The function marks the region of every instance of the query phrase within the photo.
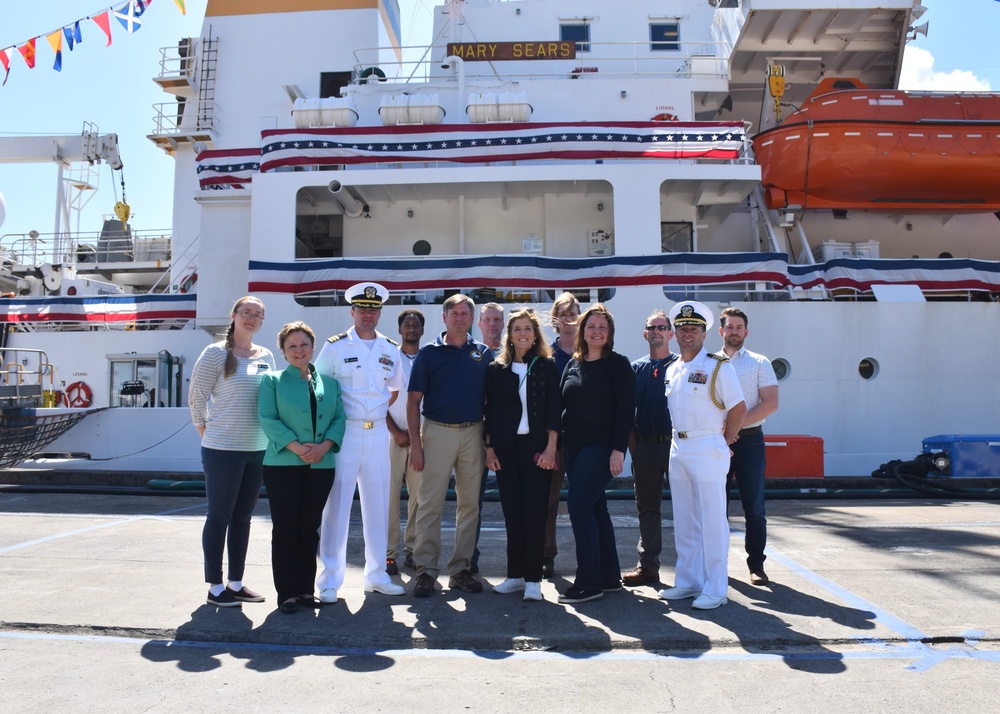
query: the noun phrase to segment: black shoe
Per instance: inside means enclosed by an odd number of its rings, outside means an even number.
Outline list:
[[[420,598],[424,598],[428,597],[434,593],[435,585],[434,587],[435,579],[427,573],[421,573],[417,578],[413,593],[414,596]]]
[[[751,584],[758,586],[766,585],[770,582],[768,577],[761,567],[750,571],[749,579]]]
[[[243,585],[239,591],[235,591],[227,587],[226,591],[232,594],[234,599],[240,602],[260,603],[266,601],[265,597],[251,590]]]
[[[299,608],[298,602],[298,597],[294,600],[289,600],[282,603],[279,607],[279,611],[284,614],[293,614],[297,612]]]
[[[559,596],[558,601],[562,603],[570,604],[579,603],[595,600],[603,597],[603,591],[595,589],[586,589],[574,586]]]
[[[449,588],[456,588],[468,593],[477,593],[483,591],[483,584],[474,578],[472,574],[469,570],[463,570],[449,577]]]
[[[614,592],[618,592],[622,590],[622,582],[620,580],[608,582],[602,585],[602,591],[606,593]]]
[[[404,567],[412,571],[416,571],[416,566],[412,554],[405,554],[404,563]]]
[[[393,576],[399,574],[399,570],[394,558],[387,558],[385,571],[388,575]]]
[[[544,557],[542,566],[543,574],[543,579],[552,579],[554,575],[554,558],[550,557]]]
[[[227,588],[218,595],[213,595],[210,590],[207,597],[207,603],[219,607],[241,607],[241,602],[235,598],[233,592]]]
[[[325,604],[314,596],[296,596],[295,601],[299,606],[314,609],[319,609]]]

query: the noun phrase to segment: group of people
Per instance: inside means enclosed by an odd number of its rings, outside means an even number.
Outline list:
[[[659,584],[662,492],[668,478],[673,504],[677,561],[674,585],[658,593],[666,600],[694,598],[693,608],[711,609],[727,603],[729,530],[727,517],[728,479],[736,479],[746,516],[746,550],[751,583],[765,585],[764,445],[761,424],[777,407],[777,382],[768,359],[744,349],[748,317],[735,307],[721,313],[723,353],[709,354],[703,345],[715,319],[705,304],[687,301],[649,315],[643,332],[650,354],[633,362],[614,349],[615,319],[599,302],[583,312],[571,292],[558,296],[547,319],[557,334],[550,344],[545,337],[542,317],[531,308],[515,308],[506,317],[499,303],[482,305],[477,322],[483,341],[471,337],[477,305],[460,292],[442,303],[443,332],[421,347],[427,318],[417,309],[404,309],[398,316],[399,343],[376,330],[388,292],[378,283],[359,283],[345,292],[354,325],[326,341],[315,360],[315,334],[304,322],[283,325],[276,341],[289,367],[278,372],[272,352],[252,341],[264,319],[264,303],[251,295],[236,302],[225,341],[207,346],[194,367],[189,396],[193,421],[201,436],[208,509],[203,535],[208,604],[227,607],[266,599],[243,584],[250,520],[262,482],[266,485],[272,514],[272,572],[281,613],[336,602],[345,577],[348,530],[355,486],[360,495],[365,550],[364,591],[403,596],[397,560],[414,573],[412,595],[427,598],[436,592],[440,573],[442,513],[452,478],[456,500],[454,544],[446,567],[449,587],[473,594],[484,590],[477,576],[482,503],[487,474],[495,471],[506,528],[507,575],[492,591],[502,594],[520,593],[525,601],[543,601],[541,582],[555,573],[555,525],[564,478],[578,565],[572,585],[558,596],[561,603],[583,603],[624,587]],[[630,572],[621,572],[605,491],[611,479],[624,472],[626,453],[631,453],[639,524],[638,563]],[[400,540],[400,499],[404,481],[408,492],[406,525]],[[228,578],[223,579],[223,553],[228,545]],[[672,354],[668,343],[676,336],[679,354]]]

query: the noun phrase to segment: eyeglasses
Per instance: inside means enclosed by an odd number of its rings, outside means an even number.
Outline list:
[[[663,324],[659,325],[646,325],[646,331],[658,331],[662,332],[669,331],[670,327],[666,325]]]
[[[235,313],[244,319],[258,321],[262,322],[265,319],[263,314],[245,310],[240,310]]]

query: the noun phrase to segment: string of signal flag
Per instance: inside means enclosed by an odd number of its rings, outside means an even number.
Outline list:
[[[38,40],[44,38],[50,46],[55,56],[53,67],[54,71],[62,71],[63,41],[71,51],[82,42],[81,23],[91,22],[99,27],[106,38],[106,46],[112,45],[112,19],[117,20],[128,34],[133,34],[140,29],[143,15],[154,0],[129,0],[117,8],[111,7],[66,24],[56,30],[32,38],[26,41],[0,50],[0,63],[4,71],[4,78],[1,86],[6,84],[10,74],[12,59],[15,53],[20,54],[28,69],[35,69]],[[182,14],[186,14],[185,0],[173,0],[175,4]]]

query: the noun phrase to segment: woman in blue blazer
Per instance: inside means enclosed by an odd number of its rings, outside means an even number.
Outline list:
[[[258,408],[261,426],[268,440],[263,463],[263,478],[269,499],[272,519],[272,568],[280,611],[287,614],[296,612],[299,606],[317,608],[320,604],[313,594],[317,568],[316,557],[322,513],[335,477],[335,453],[339,451],[347,423],[339,384],[333,378],[317,373],[311,362],[316,338],[311,328],[301,321],[285,324],[278,335],[278,345],[289,365],[283,372],[267,372],[261,381]]]
[[[552,474],[556,459],[557,437],[560,424],[559,376],[549,346],[543,336],[537,315],[532,310],[520,309],[510,313],[502,352],[487,369],[485,423],[486,465],[496,472],[507,533],[507,579],[494,587],[494,592],[503,594],[524,591],[523,600],[542,600],[541,587],[546,518]]]

